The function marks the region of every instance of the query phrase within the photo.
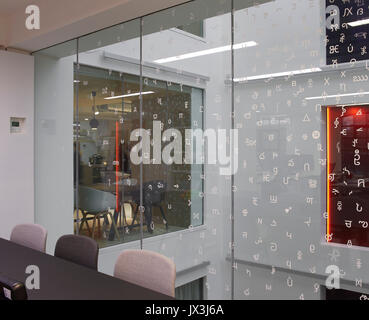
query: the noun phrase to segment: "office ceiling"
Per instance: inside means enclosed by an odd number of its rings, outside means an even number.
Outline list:
[[[1,0],[0,3],[0,15],[1,17],[5,17],[11,15],[19,10],[24,10],[25,11],[26,6],[31,4],[35,1],[29,0]]]
[[[0,0],[0,46],[25,50],[26,51],[33,52],[92,32],[160,10],[189,1],[190,0],[157,0],[153,1],[141,0],[62,0]],[[41,29],[28,31],[25,27],[25,9],[28,4],[34,4],[39,6],[41,19]]]

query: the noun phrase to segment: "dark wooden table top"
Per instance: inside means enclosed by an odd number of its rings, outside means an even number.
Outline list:
[[[25,283],[27,277],[26,270],[27,266],[32,265],[38,266],[40,270],[40,290],[27,290],[28,300],[172,300],[171,297],[141,287],[95,271],[61,259],[53,256],[36,251],[0,238],[0,272],[9,278]],[[148,266],[148,272],[150,272],[150,266]]]

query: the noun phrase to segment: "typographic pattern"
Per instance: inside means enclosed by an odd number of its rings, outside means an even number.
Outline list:
[[[369,57],[368,52],[369,28],[369,24],[359,25],[351,24],[369,18],[369,9],[367,1],[363,0],[326,0],[327,29],[326,40],[327,47],[326,52],[328,65],[333,64],[365,60]]]
[[[329,175],[327,201],[327,211],[328,215],[327,228],[327,238],[328,242],[341,243],[348,245],[369,246],[368,220],[366,216],[366,211],[368,207],[369,169],[367,165],[369,158],[369,142],[368,138],[369,120],[369,110],[367,106],[356,106],[346,107],[327,107],[327,129],[328,133],[327,140],[328,171]]]

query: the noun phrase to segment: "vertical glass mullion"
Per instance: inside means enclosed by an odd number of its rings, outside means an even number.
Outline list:
[[[76,141],[75,164],[75,198],[76,218],[76,234],[79,234],[80,223],[79,208],[79,169],[80,171],[79,164],[79,146],[80,132],[79,109],[79,38],[77,38],[76,43],[76,70],[75,74],[76,84],[76,109],[75,113],[76,131]]]
[[[125,187],[124,183],[125,177],[125,150],[124,131],[124,126],[125,122],[124,115],[124,109],[125,105],[124,101],[124,97],[122,97],[122,113],[120,121],[121,121],[121,132],[119,144],[121,148],[121,159],[120,157],[121,165],[122,176],[121,179],[121,212],[119,213],[120,219],[120,223],[122,223],[122,228],[123,226],[122,233],[123,241],[124,243],[125,231],[124,225],[125,221],[126,215],[124,203],[125,203]],[[122,85],[121,90],[121,94],[124,95],[125,86],[124,83],[125,77],[124,79],[124,75],[122,72],[121,83]]]
[[[139,119],[140,123],[140,129],[144,128],[143,127],[143,94],[142,96],[143,88],[143,19],[141,16],[140,21],[140,113]],[[140,214],[140,245],[141,251],[143,248],[143,209],[144,211],[143,202],[143,150],[142,153],[142,157],[140,165],[140,206],[139,210]]]
[[[235,30],[234,2],[234,0],[231,0],[231,77],[232,81],[231,90],[231,121],[230,146],[232,154],[231,161],[231,217],[231,263],[232,263],[231,267],[232,271],[231,278],[231,300],[234,300],[235,294],[235,224],[235,215],[234,208],[235,210],[234,201],[235,201],[234,196],[233,187],[235,183],[234,168],[234,158],[235,156],[234,139],[232,139],[232,131],[235,127],[235,86],[234,81],[235,75],[234,50],[235,38],[234,34]]]

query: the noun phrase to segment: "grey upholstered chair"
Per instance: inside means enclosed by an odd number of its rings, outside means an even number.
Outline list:
[[[62,259],[87,267],[91,269],[97,270],[98,266],[98,259],[99,249],[98,245],[96,241],[88,237],[76,235],[67,235],[60,237],[56,244],[55,251],[54,255]]]
[[[118,258],[115,265],[114,276],[120,279],[152,290],[174,298],[175,292],[176,268],[174,262],[170,259],[158,253],[144,250],[127,250],[122,252]]]
[[[14,227],[11,234],[10,241],[18,244],[38,251],[45,252],[46,249],[47,231],[46,229],[39,225],[33,224],[21,224]]]
[[[79,186],[79,208],[82,212],[83,217],[82,217],[80,225],[80,232],[85,223],[89,230],[88,220],[87,216],[90,215],[93,217],[92,239],[95,235],[95,231],[96,221],[101,218],[104,218],[104,222],[103,227],[105,232],[107,223],[109,223],[107,217],[110,216],[110,217],[115,234],[119,241],[120,237],[119,232],[113,217],[109,210],[116,207],[116,197],[114,194],[83,186]]]

